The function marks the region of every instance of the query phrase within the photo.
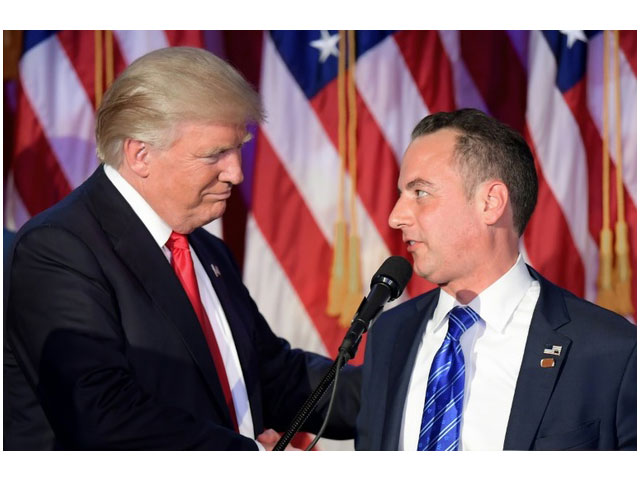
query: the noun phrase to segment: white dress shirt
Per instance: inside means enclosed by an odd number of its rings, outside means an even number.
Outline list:
[[[217,341],[228,379],[238,422],[239,433],[250,438],[254,438],[253,423],[245,384],[239,359],[228,322],[225,313],[208,276],[193,248],[189,247],[194,266],[200,296]],[[111,166],[105,165],[104,170],[108,178],[122,195],[148,230],[170,263],[172,253],[165,245],[173,230],[157,214],[138,192]]]
[[[532,315],[540,292],[540,284],[531,277],[520,254],[511,269],[472,300],[469,304],[482,318],[461,336],[461,344],[465,360],[465,382],[464,401],[461,430],[461,450],[502,450],[515,389]],[[432,317],[428,322],[414,364],[404,409],[399,441],[399,450],[416,450],[422,418],[427,382],[432,361],[446,335],[448,327],[448,312],[459,303],[441,288],[437,306]]]

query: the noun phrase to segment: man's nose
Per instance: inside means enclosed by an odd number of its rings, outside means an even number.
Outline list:
[[[224,168],[219,177],[221,181],[236,185],[240,184],[244,178],[241,165],[242,165],[240,148],[238,150],[230,154],[225,160]]]
[[[389,216],[388,223],[390,227],[395,229],[399,229],[408,224],[410,218],[409,214],[409,210],[407,207],[406,201],[402,195],[400,195]]]

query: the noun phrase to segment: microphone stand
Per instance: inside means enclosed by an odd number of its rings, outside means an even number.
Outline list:
[[[322,379],[319,384],[300,409],[289,427],[280,439],[273,449],[273,451],[283,451],[308,418],[334,380],[338,371],[344,367],[351,358],[355,355],[359,341],[352,345],[347,349],[341,348],[338,356],[329,370]],[[327,417],[330,413],[331,412],[327,412]]]

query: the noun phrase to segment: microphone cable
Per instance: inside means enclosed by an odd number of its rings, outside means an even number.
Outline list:
[[[328,422],[333,406],[337,390],[337,387],[339,378],[339,374],[345,360],[345,356],[342,352],[338,357],[336,366],[337,368],[335,376],[331,395],[326,415],[323,423],[321,427],[316,435],[314,439],[305,449],[305,451],[309,451],[316,445],[327,426]]]

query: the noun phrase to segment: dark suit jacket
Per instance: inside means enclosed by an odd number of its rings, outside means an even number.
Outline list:
[[[636,387],[637,377],[636,328],[623,318],[577,297],[551,283],[530,268],[530,272],[541,285],[540,296],[534,311],[514,396],[504,444],[506,450],[619,449],[636,449]],[[405,401],[412,371],[420,342],[438,301],[439,289],[434,289],[383,314],[370,331],[366,349],[356,448],[360,450],[397,450]],[[553,368],[541,368],[540,359],[551,355],[542,355],[545,345],[562,345],[561,355],[557,357]]]
[[[55,439],[55,447],[77,449],[257,449],[255,442],[234,432],[212,358],[190,302],[169,263],[145,227],[100,168],[86,182],[57,205],[32,219],[17,235],[12,259],[6,316],[9,346],[38,399],[15,399],[24,406],[40,403],[52,430],[39,438]],[[188,237],[206,271],[225,310],[243,371],[256,435],[268,428],[284,431],[304,400],[332,363],[325,358],[290,348],[286,341],[274,335],[252,300],[224,243],[199,228]],[[359,387],[359,371],[348,370],[343,399],[327,434],[336,438],[353,438]],[[15,432],[22,432],[39,417],[36,413],[26,420],[15,415]],[[317,429],[323,418],[318,414],[307,423],[308,431]],[[220,277],[214,276],[212,265],[219,267]],[[23,442],[17,442],[18,448],[30,448]],[[13,390],[24,393],[17,384]]]

